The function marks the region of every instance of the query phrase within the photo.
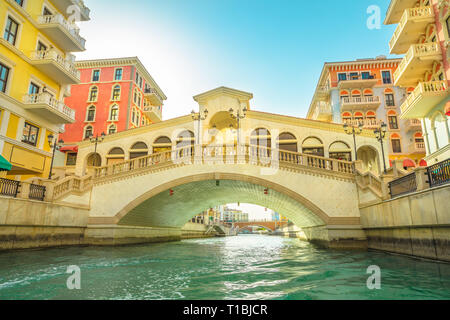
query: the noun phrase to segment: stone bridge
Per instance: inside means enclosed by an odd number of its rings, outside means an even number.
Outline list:
[[[209,208],[230,203],[252,203],[272,209],[287,217],[303,230],[309,240],[336,246],[360,246],[365,244],[365,234],[361,228],[359,208],[360,196],[370,201],[370,189],[363,195],[357,186],[354,162],[348,161],[355,158],[352,137],[347,135],[340,125],[254,111],[250,110],[251,94],[236,90],[222,87],[194,97],[199,104],[200,113],[169,120],[111,135],[98,145],[97,154],[93,153],[94,146],[87,141],[80,143],[75,175],[59,181],[53,191],[56,202],[89,208],[89,219],[86,237],[92,244],[118,244],[179,239],[183,225],[193,216]],[[380,146],[371,131],[365,130],[357,137],[358,155],[365,170],[377,172],[382,162]]]
[[[255,227],[262,227],[267,229],[271,231],[275,231],[276,229],[287,225],[287,222],[273,221],[249,221],[247,222],[235,222],[233,223],[235,227],[239,227],[241,229]]]

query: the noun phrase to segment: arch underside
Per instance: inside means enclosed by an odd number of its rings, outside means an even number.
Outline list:
[[[246,203],[258,205],[271,209],[287,217],[299,227],[308,227],[325,225],[328,216],[313,204],[292,191],[283,189],[284,187],[267,183],[263,180],[255,181],[245,181],[245,179],[223,179],[219,180],[213,179],[214,175],[209,175],[201,178],[189,177],[180,181],[176,181],[161,187],[157,190],[150,190],[119,213],[117,217],[119,225],[159,227],[181,227],[194,216],[210,208],[231,203]],[[269,187],[268,195],[263,191]],[[169,189],[173,190],[173,195],[170,195]]]

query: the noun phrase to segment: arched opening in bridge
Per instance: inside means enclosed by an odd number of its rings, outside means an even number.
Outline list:
[[[369,146],[363,146],[358,149],[357,154],[358,152],[358,160],[361,160],[363,165],[363,171],[370,171],[376,173],[381,173],[380,168],[379,157],[377,151],[373,148]]]
[[[153,153],[159,153],[172,150],[172,142],[170,138],[166,136],[161,136],[155,140],[152,147],[153,147]]]
[[[131,147],[130,152],[130,160],[133,159],[139,158],[140,157],[144,157],[148,155],[148,147],[146,143],[142,142],[137,142]]]
[[[93,153],[87,157],[87,163],[86,163],[88,168],[91,167],[100,167],[102,164],[102,160],[100,154],[96,153]]]
[[[350,146],[344,142],[338,141],[333,143],[332,143],[329,148],[329,158],[331,158],[341,160],[352,161],[352,154]]]
[[[229,112],[221,111],[214,114],[209,122],[209,127],[210,139],[211,139],[208,143],[216,144],[233,145],[237,145],[237,120],[231,117]]]
[[[125,159],[125,153],[123,149],[119,147],[115,147],[108,152],[107,157],[107,164],[109,165],[123,162]]]
[[[323,143],[319,138],[315,137],[310,137],[306,139],[305,139],[302,144],[302,153],[317,156],[324,157],[324,147]]]
[[[278,147],[280,150],[292,152],[297,153],[298,151],[298,144],[297,139],[294,134],[287,132],[283,132],[285,133],[280,134],[277,140]]]

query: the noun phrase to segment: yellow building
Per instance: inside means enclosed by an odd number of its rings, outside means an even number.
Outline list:
[[[89,20],[90,11],[81,0],[0,0],[0,25],[3,29],[0,40],[0,154],[12,164],[12,169],[6,174],[9,179],[25,180],[32,177],[48,178],[52,156],[52,149],[49,142],[49,136],[55,137],[64,130],[64,124],[73,123],[75,119],[75,112],[63,103],[65,97],[70,96],[70,85],[79,83],[80,79],[79,71],[74,66],[74,57],[70,52],[85,51],[85,40],[80,35],[76,22]]]

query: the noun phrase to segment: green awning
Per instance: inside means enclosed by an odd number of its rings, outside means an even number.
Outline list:
[[[12,164],[7,161],[4,157],[0,155],[0,171],[10,171],[12,168]]]

